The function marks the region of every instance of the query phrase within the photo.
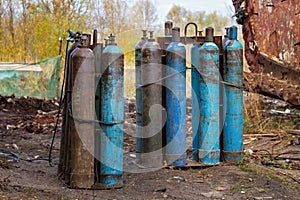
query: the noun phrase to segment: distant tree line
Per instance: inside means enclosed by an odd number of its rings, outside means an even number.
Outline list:
[[[199,30],[205,31],[204,30],[205,28],[210,26],[214,28],[215,30],[215,34],[222,34],[222,29],[226,26],[227,26],[230,20],[227,16],[224,16],[216,11],[215,11],[211,13],[207,13],[204,11],[199,11],[193,12],[181,6],[177,5],[173,5],[173,6],[168,13],[167,12],[166,19],[172,20],[175,25],[180,27],[182,31],[183,30],[185,25],[189,22],[195,22],[197,25]],[[191,34],[195,34],[194,30],[189,29],[189,33]]]
[[[79,30],[90,33],[95,27],[99,33],[99,40],[103,40],[108,34],[113,33],[117,34],[117,40],[124,52],[130,52],[125,57],[127,62],[131,62],[133,58],[133,52],[134,46],[141,36],[141,29],[149,27],[163,27],[162,22],[158,22],[157,9],[153,0],[141,0],[130,2],[123,0],[17,0],[0,0],[0,61],[13,62],[35,62],[39,60],[55,56],[58,54],[59,42],[60,37],[64,39],[68,36],[67,30],[71,29],[75,31]],[[217,33],[221,33],[221,29],[228,24],[228,19],[216,12],[206,14],[205,12],[192,12],[180,6],[174,5],[166,15],[166,20],[172,20],[175,25],[183,27],[186,22],[193,21],[200,25],[201,29],[207,26],[212,26],[216,29]]]

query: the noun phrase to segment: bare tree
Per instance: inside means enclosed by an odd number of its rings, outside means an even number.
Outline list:
[[[8,8],[9,12],[8,15],[9,13],[8,29],[10,33],[12,41],[15,47],[15,38],[14,23],[14,11],[15,11],[14,7],[13,2],[12,0],[8,0]]]
[[[141,1],[136,1],[136,2],[131,9],[131,14],[130,16],[132,23],[131,23],[134,27],[135,28],[141,29],[153,26],[155,26],[157,22],[158,18],[155,5],[153,1],[149,0],[139,0]]]
[[[173,21],[174,25],[177,26],[181,27],[181,29],[183,29],[186,23],[192,21],[197,23],[198,27],[199,30],[203,30],[204,28],[209,26],[214,27],[216,34],[221,34],[222,28],[226,26],[228,24],[229,18],[227,17],[222,16],[221,14],[217,12],[207,13],[199,11],[197,12],[192,12],[189,10],[183,7],[177,5],[173,5],[173,6],[170,10],[166,16],[166,19],[169,20]],[[193,33],[191,32],[189,31],[189,33]]]

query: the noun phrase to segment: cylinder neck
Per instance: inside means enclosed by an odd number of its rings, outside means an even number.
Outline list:
[[[154,42],[155,40],[153,37],[153,32],[155,31],[149,31],[150,37],[148,40],[150,42]]]
[[[235,26],[231,26],[229,32],[229,39],[232,40],[237,40],[237,27]]]
[[[109,41],[109,45],[117,45],[116,41],[115,40],[115,35],[114,34],[110,34]]]
[[[228,36],[229,35],[230,27],[226,27],[225,30],[225,35]]]
[[[96,45],[97,43],[97,35],[98,33],[96,29],[94,29],[93,32],[93,45]]]
[[[82,44],[84,45],[90,45],[91,39],[91,34],[84,34],[81,36],[85,38],[85,43]]]
[[[213,42],[214,40],[213,36],[214,38],[214,29],[212,27],[208,27],[207,29],[206,27],[205,34],[205,42]]]
[[[108,45],[109,39],[107,38],[105,38],[104,41],[105,46],[107,46]]]
[[[175,27],[173,28],[172,29],[172,41],[175,42],[180,42],[180,28],[179,27]]]
[[[143,34],[143,37],[140,39],[145,40],[147,39],[147,30],[142,30]]]
[[[81,37],[75,37],[75,42],[80,42],[81,41]]]
[[[86,46],[88,38],[87,35],[82,35],[80,42],[81,46]]]
[[[198,36],[203,36],[203,31],[202,30],[198,30]]]
[[[82,33],[78,31],[78,32],[75,33],[75,42],[80,42],[82,37]]]
[[[169,21],[165,22],[165,36],[171,36],[172,35],[172,31],[173,23],[172,21]]]

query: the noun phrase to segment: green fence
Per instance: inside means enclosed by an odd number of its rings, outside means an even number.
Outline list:
[[[36,63],[29,64],[7,63],[0,63],[0,95],[4,96],[13,95],[13,94],[18,97],[23,96],[27,96],[43,98],[52,98],[58,96],[60,91],[60,80],[61,66],[60,68],[62,58],[60,55],[55,57],[51,58],[40,61]]]

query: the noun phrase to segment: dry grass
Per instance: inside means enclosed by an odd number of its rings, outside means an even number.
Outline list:
[[[294,129],[296,125],[298,120],[297,116],[293,115],[293,109],[291,114],[271,114],[271,110],[285,111],[289,106],[283,102],[276,100],[268,98],[262,96],[257,94],[247,93],[244,97],[244,133],[267,133],[274,130],[283,130]]]

